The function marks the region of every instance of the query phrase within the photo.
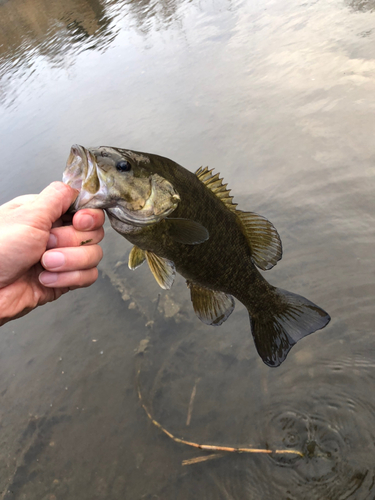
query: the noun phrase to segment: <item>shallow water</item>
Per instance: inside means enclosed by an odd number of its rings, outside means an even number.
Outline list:
[[[179,278],[170,292],[160,290],[145,265],[132,273],[126,266],[130,245],[108,227],[103,246],[105,253],[98,282],[89,289],[76,291],[0,329],[0,490],[3,499],[196,499],[372,499],[375,493],[375,393],[375,316],[374,215],[375,3],[371,1],[232,1],[228,0],[100,1],[0,0],[0,133],[2,152],[0,203],[20,194],[39,191],[49,182],[61,177],[71,144],[119,146],[168,156],[192,171],[204,164],[220,171],[242,209],[258,212],[273,221],[283,240],[284,258],[266,277],[273,284],[303,295],[326,309],[333,317],[328,327],[300,341],[279,369],[267,368],[255,352],[245,308],[239,302],[229,320],[217,330],[204,325],[195,317],[184,281]],[[176,438],[195,443],[235,447],[300,450],[303,455],[226,453],[212,460],[185,465],[181,462],[211,454],[173,440],[152,423],[140,402],[157,422]]]

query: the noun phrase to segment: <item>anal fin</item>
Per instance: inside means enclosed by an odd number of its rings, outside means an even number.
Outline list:
[[[227,319],[232,312],[235,306],[234,300],[232,296],[219,291],[214,291],[191,282],[187,282],[187,284],[190,289],[193,306],[195,313],[202,322],[208,325],[219,326]]]

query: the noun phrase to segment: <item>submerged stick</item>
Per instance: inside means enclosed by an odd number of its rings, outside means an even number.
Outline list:
[[[222,453],[215,453],[209,455],[197,457],[189,459],[183,460],[182,463],[183,466],[187,465],[191,465],[193,464],[202,462],[223,457],[226,454]]]
[[[258,448],[233,447],[204,444],[200,444],[182,439],[175,436],[161,425],[159,422],[154,419],[143,400],[139,379],[140,369],[137,370],[137,391],[140,402],[147,416],[154,425],[175,442],[207,451],[211,451],[237,453],[246,453],[269,454],[291,454],[303,457],[303,453],[297,450],[274,450]],[[209,459],[207,457],[201,460],[195,459],[181,462],[184,465],[195,463]],[[219,456],[223,456],[222,452]],[[212,458],[214,457],[210,456],[208,457]]]
[[[197,384],[199,383],[200,379],[199,377],[196,381],[194,386],[192,392],[189,404],[187,418],[186,422],[186,426],[189,426],[190,424],[192,413],[194,400],[196,395]]]

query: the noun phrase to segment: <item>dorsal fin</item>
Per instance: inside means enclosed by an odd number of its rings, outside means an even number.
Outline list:
[[[269,270],[282,258],[282,247],[281,240],[277,231],[273,224],[265,218],[255,213],[236,210],[236,214],[239,219],[251,250],[252,258],[255,264],[262,270]]]
[[[195,173],[200,181],[214,193],[225,205],[230,210],[235,213],[240,222],[244,234],[250,247],[253,261],[260,269],[265,270],[271,269],[281,258],[282,254],[282,247],[280,238],[277,231],[271,222],[265,218],[255,213],[249,212],[243,212],[237,209],[237,204],[233,203],[233,197],[229,195],[230,191],[219,176],[220,174],[213,174],[213,169],[209,170],[208,167],[200,167]]]
[[[227,184],[223,184],[223,179],[219,177],[221,175],[218,173],[213,175],[213,169],[209,170],[208,167],[200,167],[195,173],[199,180],[209,188],[226,206],[230,211],[235,211],[237,204],[232,202],[234,196],[230,196],[230,191],[227,187]]]

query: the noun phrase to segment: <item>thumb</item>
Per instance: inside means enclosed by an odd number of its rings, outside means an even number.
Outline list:
[[[41,217],[39,220],[43,221],[48,226],[46,229],[50,229],[53,223],[58,219],[66,212],[77,197],[78,191],[67,185],[62,182],[56,181],[47,186],[35,199],[32,203],[33,210],[37,211]]]

